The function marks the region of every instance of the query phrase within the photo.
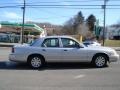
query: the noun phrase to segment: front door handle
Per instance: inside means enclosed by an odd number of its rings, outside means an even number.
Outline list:
[[[69,51],[65,49],[64,51]]]
[[[44,49],[42,49],[42,51],[47,51]]]

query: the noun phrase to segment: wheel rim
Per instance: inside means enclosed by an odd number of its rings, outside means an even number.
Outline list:
[[[106,59],[102,56],[98,56],[100,57],[97,57],[95,61],[96,65],[96,66],[101,67],[105,65],[106,61]]]
[[[31,66],[35,68],[36,68],[40,67],[42,63],[41,64],[41,59],[39,57],[35,57],[33,58],[32,58],[31,62]]]

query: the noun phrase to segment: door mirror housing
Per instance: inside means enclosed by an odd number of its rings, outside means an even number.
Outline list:
[[[78,44],[74,46],[77,48],[83,48],[85,47],[79,44]]]

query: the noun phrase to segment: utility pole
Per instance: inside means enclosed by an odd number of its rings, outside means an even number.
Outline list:
[[[21,32],[20,43],[23,44],[24,42],[24,30],[25,18],[25,10],[26,6],[25,8],[26,5],[25,0],[24,0],[24,4],[22,8],[23,10],[23,14],[22,27]]]
[[[103,45],[104,47],[105,39],[105,34],[106,22],[106,3],[110,0],[104,0],[104,6],[103,4],[104,14],[104,20],[103,33]]]

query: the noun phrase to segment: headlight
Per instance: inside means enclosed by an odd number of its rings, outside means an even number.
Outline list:
[[[116,51],[111,51],[107,54],[111,55],[115,55],[116,53]]]
[[[109,54],[110,56],[116,54],[113,52],[109,52]]]

